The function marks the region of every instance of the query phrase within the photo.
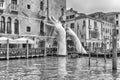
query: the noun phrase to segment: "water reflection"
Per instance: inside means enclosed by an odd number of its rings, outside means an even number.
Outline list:
[[[100,58],[98,59],[98,63],[96,63],[96,59],[92,58],[91,61],[91,65],[89,68],[88,63],[88,58],[81,58],[73,59],[62,57],[63,58],[49,57],[45,57],[47,58],[30,59],[22,59],[16,60],[4,61],[0,61],[0,80],[119,80],[120,78],[120,69],[119,71],[120,63],[119,58],[118,61],[118,71],[112,71],[111,59],[107,59],[107,61],[105,64],[104,59]]]
[[[59,75],[58,79],[60,80],[64,80],[66,75],[67,75],[66,64],[67,66],[67,60],[64,56],[64,58],[58,58],[58,75]]]

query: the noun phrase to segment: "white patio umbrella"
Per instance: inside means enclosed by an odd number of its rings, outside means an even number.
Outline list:
[[[20,39],[15,39],[16,43],[19,44],[27,44],[27,59],[28,57],[29,53],[28,50],[29,52],[29,48],[28,44],[32,44],[36,43],[32,40],[27,38],[18,38]]]
[[[6,44],[7,42],[8,40],[9,42],[10,43],[14,43],[14,40],[10,38],[4,37],[0,37],[0,43],[2,44]]]
[[[27,38],[19,38],[14,40],[17,42],[15,43],[20,44],[26,44],[27,41],[28,44],[32,44],[36,43],[32,40]]]

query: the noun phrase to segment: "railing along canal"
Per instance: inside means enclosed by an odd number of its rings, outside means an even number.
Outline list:
[[[9,51],[9,58],[26,58],[27,56],[27,49],[25,48],[18,48],[20,49],[14,48],[10,48]],[[29,52],[28,57],[37,57],[44,56],[44,48],[30,48],[28,52],[28,54]],[[5,49],[0,49],[0,59],[6,59],[7,57],[7,49],[3,48]]]

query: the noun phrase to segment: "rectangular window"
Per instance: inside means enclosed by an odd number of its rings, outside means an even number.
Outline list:
[[[16,4],[17,6],[17,0],[11,0],[11,1],[12,4]]]
[[[74,28],[74,23],[71,23],[71,28]]]
[[[27,32],[31,32],[31,27],[29,26],[27,26],[26,29]]]
[[[31,7],[28,3],[27,8],[28,9],[32,8]]]
[[[89,27],[91,24],[90,23],[90,19],[89,22]]]
[[[109,30],[108,28],[108,32],[109,34]]]
[[[70,19],[73,19],[75,16],[76,15],[70,15]]]
[[[69,19],[69,16],[67,16],[66,19]]]
[[[83,25],[85,28],[86,24],[85,19],[83,22]]]
[[[97,27],[97,22],[94,22],[94,27]]]
[[[63,17],[64,13],[64,8],[61,8],[61,14]]]
[[[84,37],[84,35],[81,35],[82,40]]]
[[[74,16],[76,15],[72,15],[72,18],[76,17]]]
[[[116,14],[116,19],[118,19],[118,14]]]
[[[119,34],[119,30],[117,30],[117,34]]]
[[[119,23],[120,22],[116,21],[116,25],[119,25]]]
[[[40,10],[43,10],[44,8],[44,4],[42,0],[40,3]]]

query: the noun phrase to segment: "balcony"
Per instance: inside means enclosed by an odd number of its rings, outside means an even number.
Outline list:
[[[10,4],[10,11],[13,12],[18,12],[19,8],[20,7],[16,4]]]
[[[5,8],[5,2],[0,2],[0,10],[4,10]]]

